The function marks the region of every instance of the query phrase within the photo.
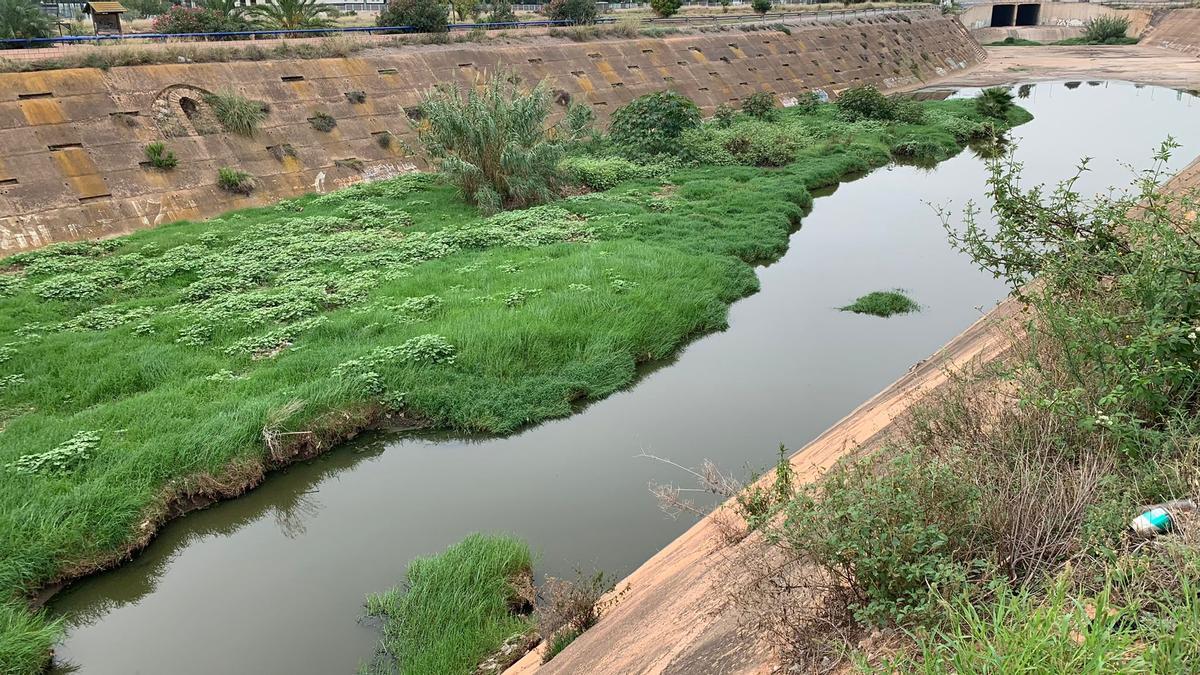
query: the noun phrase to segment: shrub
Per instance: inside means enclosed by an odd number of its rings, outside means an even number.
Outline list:
[[[1105,15],[1092,18],[1084,24],[1084,37],[1086,41],[1093,43],[1105,43],[1111,41],[1117,41],[1125,37],[1130,26],[1130,22],[1127,18],[1120,16]]]
[[[367,95],[364,91],[358,90],[347,92],[345,94],[347,101],[353,104],[360,104],[365,103],[367,99]]]
[[[162,142],[156,142],[148,145],[143,149],[148,162],[154,168],[162,170],[169,170],[173,169],[177,166],[178,161],[174,153],[166,148]]]
[[[733,108],[727,104],[722,103],[714,111],[713,118],[718,127],[727,128],[733,124],[736,114]]]
[[[39,6],[28,0],[0,0],[0,39],[23,38],[39,38],[51,36],[52,23],[48,15],[42,11]]]
[[[683,95],[670,91],[663,91],[640,96],[613,113],[610,129],[611,140],[626,154],[632,156],[652,156],[662,154],[677,154],[680,150],[680,138],[685,131],[699,127],[701,122],[700,112],[695,103]]]
[[[926,119],[925,109],[921,102],[909,97],[902,97],[893,100],[893,117],[895,121],[907,124],[923,124]]]
[[[982,116],[1002,120],[1006,120],[1014,105],[1014,98],[1008,88],[1002,87],[991,87],[984,90],[974,99],[976,111]]]
[[[895,115],[895,101],[889,98],[870,85],[864,85],[846,89],[839,96],[836,103],[840,113],[849,121],[870,120],[888,121],[893,119]]]
[[[526,206],[552,200],[558,179],[556,168],[562,156],[562,148],[551,140],[546,124],[550,109],[550,97],[544,86],[540,85],[524,94],[506,78],[494,77],[484,89],[469,88],[465,93],[456,86],[436,87],[428,93],[422,105],[428,123],[420,135],[430,156],[436,160],[443,177],[459,188],[467,199],[489,213],[508,208]]]
[[[535,614],[538,632],[544,640],[551,641],[565,634],[571,636],[560,638],[564,641],[558,651],[580,634],[595,625],[599,618],[599,600],[613,586],[602,571],[588,576],[580,575],[574,582],[556,578],[547,578],[543,588],[542,601],[536,609]]]
[[[771,0],[752,0],[751,6],[754,12],[764,15],[772,9],[772,4]]]
[[[249,137],[253,136],[259,125],[265,118],[267,114],[267,109],[264,103],[251,100],[231,92],[210,94],[204,97],[205,102],[211,107],[215,116],[225,129],[232,133]]]
[[[881,317],[888,317],[895,314],[913,312],[919,310],[919,305],[899,290],[893,291],[876,291],[860,297],[852,304],[840,308],[840,310],[863,314],[869,314]]]
[[[770,167],[785,166],[793,161],[799,148],[799,142],[791,129],[754,119],[747,119],[725,127],[711,125],[686,132],[683,136],[681,153],[688,162],[719,165],[738,164],[751,166]]]
[[[923,621],[937,608],[930,587],[954,594],[966,578],[970,562],[958,559],[958,547],[966,541],[973,515],[974,493],[941,461],[924,459],[902,452],[892,457],[873,456],[838,465],[815,486],[807,486],[783,509],[786,516],[777,537],[793,554],[831,572],[833,578],[844,580],[844,601],[857,622],[873,625],[903,624]]]
[[[221,167],[218,172],[218,186],[222,189],[229,192],[237,194],[248,195],[252,193],[254,188],[254,183],[252,178],[248,173],[228,167]]]
[[[332,116],[322,111],[318,111],[308,120],[313,128],[319,131],[327,133],[332,131],[337,125],[336,119]]]
[[[756,92],[745,99],[742,104],[742,111],[753,117],[764,120],[769,120],[773,118],[775,114],[775,99],[773,94],[766,92]]]
[[[600,191],[609,189],[624,181],[637,178],[649,178],[658,174],[658,168],[644,166],[620,157],[602,157],[570,156],[563,160],[558,167],[569,182],[583,185],[591,189]]]
[[[682,0],[650,0],[651,7],[657,15],[664,18],[673,16],[678,12],[682,5]]]
[[[543,11],[550,19],[560,21],[570,21],[576,24],[594,24],[598,13],[596,0],[550,0],[544,7]]]
[[[457,349],[441,335],[431,334],[425,334],[411,338],[403,343],[398,350],[399,355],[406,361],[417,364],[437,364],[444,363],[451,364],[455,361]]]
[[[491,5],[492,9],[491,13],[486,20],[490,23],[514,23],[518,20],[510,0],[493,0]]]
[[[797,96],[794,107],[803,113],[808,114],[814,112],[822,102],[821,98],[816,92],[810,91]]]
[[[193,8],[174,5],[164,13],[155,18],[152,25],[154,32],[163,33],[206,33],[221,32],[234,28],[241,28],[240,24],[235,26],[232,19],[215,10],[198,7]]]
[[[414,32],[429,33],[443,33],[448,32],[450,4],[444,0],[390,0],[387,5],[380,13],[377,19],[377,25],[386,27],[397,26],[410,26]]]

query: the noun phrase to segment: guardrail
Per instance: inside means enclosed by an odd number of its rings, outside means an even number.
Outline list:
[[[413,34],[419,32],[412,26],[360,27],[252,30],[211,33],[141,33],[0,39],[0,49],[43,47],[62,44],[100,44],[125,41],[142,40],[153,42],[175,40],[227,41],[303,37],[319,37],[342,34]],[[933,5],[914,5],[901,8],[836,9],[771,13],[766,15],[752,14],[729,14],[702,16],[651,17],[639,20],[642,25],[688,25],[726,23],[743,23],[751,21],[774,22],[786,20],[830,18],[849,15],[855,16],[902,13],[929,9]],[[448,25],[449,31],[499,30],[574,26],[575,22],[560,20],[539,20],[495,23],[461,23]],[[594,22],[601,25],[617,23],[616,17],[600,17]]]

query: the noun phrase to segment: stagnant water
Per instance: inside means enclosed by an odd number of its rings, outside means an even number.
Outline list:
[[[647,451],[693,467],[706,457],[737,473],[770,465],[781,442],[797,449],[946,342],[1005,296],[1005,289],[952,250],[929,203],[962,205],[984,195],[985,164],[969,151],[930,170],[907,167],[883,168],[820,197],[782,260],[759,270],[762,291],[733,305],[729,330],[697,340],[669,363],[654,364],[636,386],[566,418],[505,438],[375,436],[280,473],[248,495],[171,523],[145,552],[120,569],[84,581],[54,598],[52,611],[65,617],[71,629],[58,652],[63,668],[90,674],[282,673],[323,675],[351,672],[372,653],[378,633],[360,621],[363,595],[398,583],[410,558],[438,552],[473,531],[507,531],[521,536],[540,554],[538,572],[569,576],[576,567],[626,574],[692,523],[663,516],[647,491],[647,481],[687,481],[680,471],[637,455]],[[1081,156],[1096,157],[1079,187],[1089,192],[1129,183],[1130,169],[1119,162],[1143,165],[1168,133],[1183,143],[1173,162],[1178,169],[1200,152],[1200,98],[1170,90],[1119,83],[1059,83],[1034,84],[1021,101],[1037,118],[1016,131],[1028,181],[1055,181],[1070,172]],[[883,320],[836,311],[864,292],[904,287],[923,307],[920,313]]]

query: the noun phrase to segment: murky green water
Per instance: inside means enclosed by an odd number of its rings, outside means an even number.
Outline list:
[[[819,198],[783,260],[759,270],[763,290],[733,306],[729,331],[699,339],[669,363],[656,364],[635,387],[566,418],[502,439],[435,436],[366,439],[279,474],[248,495],[171,523],[143,554],[116,571],[89,579],[60,594],[50,606],[72,626],[58,653],[66,667],[90,674],[285,673],[323,675],[352,672],[374,647],[377,632],[359,621],[363,595],[397,583],[410,559],[439,551],[472,531],[512,531],[540,552],[539,572],[569,576],[576,566],[626,574],[692,524],[664,517],[647,491],[647,481],[687,481],[686,475],[637,455],[646,451],[691,466],[707,458],[738,472],[770,465],[780,442],[799,448],[962,330],[1005,295],[1005,289],[952,251],[929,203],[960,206],[983,195],[985,165],[968,151],[930,171],[905,166],[882,169]],[[1031,86],[1022,102],[1038,117],[1016,131],[1028,181],[1064,178],[1083,155],[1096,158],[1079,186],[1092,192],[1127,183],[1131,173],[1121,162],[1143,165],[1168,133],[1183,143],[1174,163],[1178,169],[1200,153],[1200,99],[1170,90],[1116,83],[1047,83]],[[902,287],[924,306],[920,313],[883,320],[834,310],[869,291]]]

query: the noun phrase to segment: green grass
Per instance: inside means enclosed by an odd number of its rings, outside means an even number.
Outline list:
[[[1007,46],[1082,46],[1086,45],[1093,46],[1132,45],[1139,43],[1139,38],[1131,37],[1110,38],[1103,40],[1096,40],[1083,37],[1068,38],[1050,43],[1045,43],[1019,38],[1008,37],[1003,40],[990,43],[984,46],[998,47]]]
[[[897,145],[918,144],[933,160],[950,157],[969,141],[982,122],[969,99],[926,103],[926,124],[847,123],[827,104],[810,114],[780,110],[780,124],[803,123],[807,132],[792,164],[776,169],[729,166],[676,169],[661,177],[624,180],[608,191],[485,219],[433,176],[415,175],[229,214],[206,222],[179,222],[104,242],[61,245],[0,260],[0,591],[18,616],[23,597],[50,582],[112,560],[165,518],[171,496],[238,485],[290,455],[275,439],[329,444],[386,413],[399,411],[439,428],[500,433],[571,413],[578,401],[599,399],[633,383],[637,363],[669,356],[698,335],[725,328],[728,304],[758,289],[752,264],[778,259],[811,199],[809,190],[888,162]],[[23,646],[11,672],[38,672],[51,643],[39,620],[0,623],[0,653]],[[1013,122],[1029,118],[1017,108]]]
[[[225,129],[232,133],[248,137],[252,137],[261,123],[266,117],[267,113],[262,102],[251,100],[231,92],[209,94],[204,97],[205,102],[212,108],[213,113]]]
[[[514,537],[473,534],[439,555],[413,560],[407,569],[405,587],[367,597],[367,615],[383,619],[383,636],[380,650],[374,663],[364,668],[364,672],[424,675],[434,673],[449,675],[472,672],[476,665],[512,635],[531,631],[532,619],[511,613],[509,600],[514,596],[511,578],[532,573],[532,558],[527,545]]]
[[[887,317],[897,314],[919,311],[920,306],[898,289],[893,291],[876,291],[859,297],[854,303],[840,308],[841,311],[847,311],[862,314],[868,314],[881,317]]]
[[[550,661],[582,634],[578,629],[567,629],[557,633],[550,639],[543,656],[543,664]]]

